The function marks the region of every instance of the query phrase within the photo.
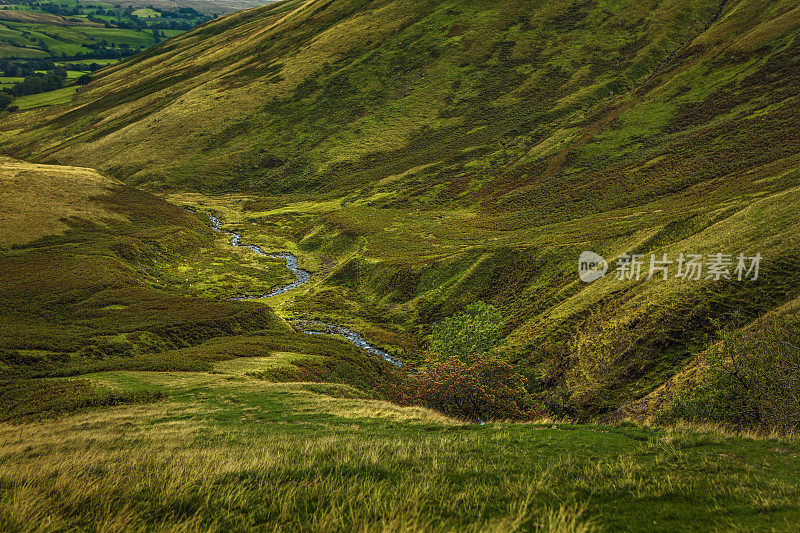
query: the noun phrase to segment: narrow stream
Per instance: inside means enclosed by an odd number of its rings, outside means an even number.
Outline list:
[[[239,296],[231,298],[231,300],[241,301],[246,300],[267,298],[283,294],[297,287],[306,283],[310,280],[311,274],[304,270],[299,268],[297,257],[290,253],[286,252],[271,254],[266,252],[256,245],[243,244],[241,234],[222,229],[220,220],[211,214],[205,213],[211,223],[212,228],[216,231],[230,236],[230,246],[247,248],[259,255],[277,259],[284,259],[288,270],[290,270],[295,277],[295,281],[287,285],[276,287],[269,292],[261,295],[253,296]]]
[[[204,213],[209,219],[212,227],[215,231],[230,236],[230,246],[247,248],[259,255],[277,259],[285,259],[287,268],[295,277],[295,281],[289,284],[277,287],[262,295],[256,296],[238,296],[230,299],[238,301],[273,297],[287,292],[308,282],[311,277],[310,273],[298,267],[298,260],[296,256],[288,252],[268,253],[256,245],[242,243],[242,236],[238,233],[222,229],[220,219],[208,213]],[[311,335],[327,334],[341,336],[355,346],[380,357],[398,367],[402,366],[402,362],[384,351],[370,344],[359,334],[344,327],[315,320],[302,320],[296,322],[303,333]]]

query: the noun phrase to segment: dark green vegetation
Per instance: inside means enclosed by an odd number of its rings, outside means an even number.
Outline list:
[[[499,308],[505,318],[503,356],[529,379],[529,390],[558,415],[576,417],[644,416],[631,401],[646,396],[689,365],[715,341],[719,326],[736,329],[793,301],[798,296],[798,177],[800,17],[796,2],[756,0],[677,2],[533,2],[523,1],[291,0],[225,17],[162,44],[104,73],[80,91],[72,105],[5,118],[4,151],[28,158],[95,166],[129,183],[211,193],[246,192],[250,200],[239,205],[238,220],[252,239],[274,241],[276,231],[327,279],[281,308],[298,316],[358,320],[379,344],[400,346],[408,360],[419,358],[432,325],[479,298]],[[586,286],[576,276],[577,257],[588,248],[610,259],[627,252],[649,254],[763,254],[759,281],[619,281],[610,277]]]
[[[500,330],[503,321],[501,313],[494,307],[479,301],[467,306],[464,312],[449,318],[434,326],[429,345],[429,352],[422,369],[409,378],[407,388],[408,401],[431,408],[450,416],[471,421],[532,419],[543,414],[535,406],[525,388],[526,379],[493,351],[501,337]]]

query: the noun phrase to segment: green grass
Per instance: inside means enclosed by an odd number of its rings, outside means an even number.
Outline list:
[[[13,103],[21,109],[29,109],[46,106],[68,103],[72,101],[78,89],[76,86],[72,86],[41,93],[16,97]]]
[[[230,15],[107,70],[65,107],[7,115],[2,123],[3,150],[35,158],[95,166],[133,184],[170,190],[173,201],[215,211],[253,243],[298,254],[315,279],[301,290],[267,302],[283,318],[315,318],[348,324],[412,362],[421,360],[431,325],[479,298],[503,310],[505,343],[498,351],[528,377],[530,392],[556,413],[581,419],[651,415],[664,383],[692,367],[697,355],[714,343],[719,325],[738,329],[757,317],[784,307],[798,297],[797,213],[800,158],[796,148],[798,83],[796,63],[800,29],[789,11],[764,11],[750,0],[736,4],[737,15],[715,18],[720,2],[660,2],[648,7],[558,1],[535,6],[508,0],[490,6],[458,0],[412,4],[388,0],[371,13],[352,0],[335,0],[318,12],[294,0]],[[119,271],[160,294],[220,298],[238,292],[257,293],[283,280],[285,273],[216,243],[207,259],[197,251],[212,248],[207,239],[196,241],[177,257],[148,256],[152,235],[137,233],[115,247],[129,256],[121,265],[97,258],[80,262],[81,273],[97,268],[105,285]],[[765,275],[756,283],[618,282],[609,278],[587,286],[576,278],[576,257],[589,248],[611,259],[622,253],[762,253]],[[169,340],[153,316],[158,305],[133,305],[145,296],[129,287],[91,302],[105,306],[84,321],[67,321],[64,349],[48,329],[63,316],[51,317],[25,337],[36,345],[14,347],[70,354],[72,369],[80,366],[76,346],[85,341],[100,353],[115,350],[109,336],[146,331],[157,335],[160,354]],[[251,341],[238,337],[230,347],[217,322],[190,326],[170,352],[184,365],[212,363],[231,351],[251,349]],[[143,351],[144,341],[125,338],[138,364],[157,364]],[[574,355],[579,338],[588,346],[613,347],[611,357],[593,350]],[[110,246],[108,235],[92,256],[104,256]],[[155,230],[155,242],[175,244]],[[271,346],[272,351],[294,352],[294,348]]]
[[[547,134],[566,114],[573,120],[609,94],[582,93],[584,86],[603,85],[621,74],[627,88],[646,72],[641,63],[653,63],[677,46],[676,41],[694,35],[700,22],[709,19],[712,1],[682,7],[660,2],[652,19],[647,10],[609,7],[609,14],[583,7],[573,14],[567,1],[533,9],[511,0],[493,9],[453,0],[440,4],[424,3],[413,6],[391,1],[374,16],[357,16],[352,0],[338,0],[331,5],[324,23],[304,20],[312,13],[299,12],[285,21],[285,28],[275,40],[264,36],[251,41],[247,37],[298,6],[297,1],[270,6],[214,22],[198,34],[227,32],[226,39],[178,39],[168,53],[157,50],[137,60],[134,96],[157,90],[166,70],[184,73],[167,84],[183,94],[202,85],[204,89],[193,96],[203,108],[212,103],[206,99],[224,89],[225,102],[214,103],[197,123],[195,133],[205,141],[200,157],[186,157],[169,137],[177,118],[170,109],[156,130],[141,138],[145,128],[131,129],[137,147],[152,143],[165,152],[159,163],[132,171],[131,160],[107,163],[157,181],[168,175],[173,182],[186,182],[202,168],[211,169],[205,186],[218,186],[243,171],[248,180],[280,193],[288,189],[351,189],[421,166],[442,165],[423,174],[431,182],[443,168],[457,172],[467,149],[483,155],[496,152],[498,140],[537,129],[526,120],[541,120]],[[139,108],[138,100],[107,94],[108,101],[84,112],[103,114],[116,105],[132,108],[126,114],[145,119],[155,107]],[[214,60],[214,79],[196,76],[212,64],[183,64],[181,57],[202,57],[204,49],[223,46],[223,54]],[[238,41],[266,60],[261,64],[238,64],[231,53]],[[602,26],[605,49],[592,52],[582,24]],[[557,116],[547,117],[547,109],[567,100],[571,103]],[[648,22],[636,30],[619,30],[642,17]],[[323,73],[321,66],[339,60],[342,68]],[[84,132],[102,138],[122,124],[109,124],[106,132]],[[109,88],[128,71],[121,71],[106,79]],[[290,168],[261,162],[295,160]],[[303,42],[316,44],[300,54]],[[569,45],[561,39],[564,30],[570,35]],[[459,188],[443,186],[437,194]],[[579,64],[588,66],[572,77]],[[498,56],[497,49],[515,45]],[[583,23],[571,26],[571,17]],[[627,46],[625,56],[617,50]],[[506,156],[495,153],[491,160]],[[102,152],[104,141],[95,147]]]
[[[243,295],[256,296],[264,294],[274,287],[288,284],[294,281],[294,277],[285,267],[285,261],[256,255],[245,248],[238,253],[233,253],[225,249],[229,237],[221,237],[213,248],[200,250],[196,255],[184,258],[177,262],[160,262],[154,265],[153,273],[161,279],[164,284],[202,296],[212,298],[223,298]]]
[[[152,196],[127,187],[87,169],[40,165],[4,160],[0,166],[0,177],[8,194],[2,200],[3,224],[9,231],[0,242],[3,283],[0,292],[0,347],[11,350],[37,350],[16,364],[0,364],[0,373],[76,374],[85,366],[118,367],[151,367],[158,363],[156,353],[201,343],[215,336],[273,327],[285,332],[286,326],[264,306],[194,298],[181,291],[171,291],[147,270],[157,261],[167,262],[198,253],[202,244],[213,245],[209,229],[195,217]],[[163,362],[159,364],[175,364],[182,368],[204,368],[196,362]]]
[[[160,30],[169,38],[171,38],[181,34],[185,32],[182,30]]]
[[[795,253],[783,244],[795,240],[797,188],[778,193],[796,176],[791,159],[764,171],[776,177],[755,185],[747,173],[709,194],[707,187],[689,188],[683,199],[671,197],[632,208],[596,213],[563,222],[541,225],[516,224],[511,215],[490,216],[477,210],[416,210],[370,206],[371,198],[321,202],[236,195],[210,198],[194,194],[173,194],[170,199],[215,209],[250,241],[271,249],[290,249],[301,257],[301,264],[318,275],[288,298],[269,301],[282,316],[312,318],[353,325],[375,343],[409,361],[419,360],[430,324],[456,312],[476,299],[488,299],[503,310],[508,343],[500,349],[530,378],[529,387],[546,403],[555,389],[540,387],[540,380],[553,379],[567,386],[572,398],[552,406],[580,418],[608,414],[634,398],[647,395],[681,369],[697,353],[714,340],[717,320],[736,327],[795,298]],[[626,283],[610,279],[584,286],[575,275],[575,258],[588,247],[610,258],[625,251],[640,250],[645,254],[667,252],[674,258],[682,252],[758,250],[766,258],[764,275],[758,283],[691,283],[645,281]],[[561,368],[552,376],[553,361],[568,353],[576,330],[599,303],[603,301],[602,314],[637,325],[629,335],[639,343],[630,359],[603,369],[605,379],[594,384],[579,368]],[[600,329],[591,338],[599,347],[607,344],[612,330]]]
[[[712,428],[490,423],[479,427],[381,401],[396,394],[397,370],[335,338],[297,334],[284,319],[315,318],[348,325],[414,367],[423,355],[432,325],[480,299],[502,310],[504,340],[496,352],[526,376],[534,402],[558,417],[578,421],[647,420],[670,403],[673,392],[692,386],[698,356],[715,343],[717,327],[736,329],[773,312],[798,322],[800,170],[797,67],[800,30],[793,11],[743,0],[713,19],[721,2],[631,4],[499,1],[379,2],[370,11],[354,0],[289,1],[219,19],[107,70],[66,106],[6,115],[0,127],[3,150],[36,159],[93,166],[136,185],[167,191],[172,202],[214,212],[249,243],[295,253],[315,277],[301,289],[266,302],[227,302],[234,293],[258,294],[288,279],[281,265],[230,247],[199,218],[131,187],[61,187],[27,167],[0,212],[17,224],[0,256],[0,373],[35,402],[0,427],[0,529],[17,530],[47,520],[53,529],[520,530],[793,530],[799,518],[797,437],[734,436]],[[765,260],[759,282],[599,281],[587,286],[576,277],[577,255],[589,248],[610,259],[621,253],[761,253]],[[139,395],[160,402],[95,409],[92,405],[135,402]],[[24,422],[24,418],[71,413],[47,422]]]
[[[84,59],[82,60],[73,60],[61,62],[54,62],[60,66],[65,66],[69,64],[78,64],[89,65],[93,64],[104,65],[111,65],[115,64],[120,61],[116,59]]]
[[[19,46],[0,43],[0,57],[5,58],[39,59],[49,57],[49,54],[41,50],[29,48],[24,46]]]
[[[110,43],[121,44],[128,44],[132,46],[147,46],[152,45],[154,41],[152,33],[132,29],[87,27],[80,30],[94,40],[99,40],[104,39]]]
[[[18,380],[80,375],[106,370],[211,371],[216,363],[238,357],[266,357],[289,351],[300,355],[293,359],[277,357],[265,368],[253,369],[261,379],[332,381],[356,386],[372,397],[387,397],[393,393],[393,367],[341,340],[297,333],[269,307],[260,303],[228,301],[231,296],[250,291],[262,292],[290,280],[285,264],[231,247],[200,218],[151,195],[126,186],[88,169],[26,163],[7,159],[0,162],[0,178],[7,193],[0,201],[3,225],[8,232],[0,242],[0,269],[3,279],[0,295],[0,380]],[[80,390],[75,404],[87,403]],[[31,401],[31,415],[40,410]]]
[[[67,413],[94,407],[154,401],[161,399],[164,395],[148,391],[133,391],[123,392],[105,387],[99,387],[86,380],[18,380],[16,381],[0,381],[0,404],[3,408],[0,417],[0,422],[30,420],[55,417]]]
[[[10,77],[0,76],[0,88],[9,88],[17,83],[21,82],[25,78],[17,77]]]
[[[795,440],[738,438],[708,429],[651,429],[628,426],[580,426],[550,423],[465,425],[424,410],[362,399],[356,390],[336,385],[263,383],[234,373],[108,373],[86,376],[92,383],[111,389],[165,394],[164,402],[92,410],[45,422],[0,426],[0,473],[6,488],[0,499],[2,528],[12,532],[47,518],[53,528],[80,529],[100,524],[121,529],[171,528],[327,531],[347,529],[504,531],[540,529],[546,531],[705,531],[712,529],[791,531],[798,518],[798,446]]]
[[[161,16],[159,12],[146,8],[140,8],[142,9],[137,9],[132,12],[132,14],[138,17],[143,18],[157,18]]]

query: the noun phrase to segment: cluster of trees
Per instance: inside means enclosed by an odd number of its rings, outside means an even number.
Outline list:
[[[211,18],[199,12],[190,7],[181,7],[174,11],[163,10],[150,6],[151,9],[160,13],[163,18],[191,19],[200,18]]]
[[[171,20],[169,21],[151,22],[145,26],[150,29],[154,29],[167,30],[165,29],[187,31],[195,25],[186,21]],[[205,22],[208,18],[205,19],[200,22]]]
[[[55,69],[56,65],[52,60],[38,60],[18,61],[5,59],[0,61],[0,71],[4,77],[22,77],[31,75],[38,71]]]
[[[159,20],[155,22],[151,21],[146,22],[133,15],[126,19],[120,18],[112,23],[104,19],[91,15],[86,16],[88,20],[97,23],[104,24],[105,27],[110,28],[115,27],[125,29],[143,30],[148,29],[155,29],[164,30],[166,29],[187,31],[195,25],[187,21],[169,20]]]
[[[154,41],[159,42],[168,38],[164,30],[188,31],[197,25],[208,21],[215,17],[200,13],[192,8],[184,7],[173,10],[164,10],[150,6],[149,9],[158,12],[160,16],[147,19],[141,18],[134,14],[135,9],[131,6],[125,8],[105,9],[101,6],[88,4],[76,7],[48,2],[28,2],[17,0],[40,11],[65,16],[85,15],[88,20],[106,27],[137,30],[152,33]],[[60,55],[61,59],[122,59],[141,51],[145,47],[135,47],[125,43],[119,45],[102,40],[96,42],[81,43],[84,47],[89,48],[88,52],[78,52],[69,57],[63,51]],[[37,43],[35,46],[52,57],[58,57],[58,53],[50,49],[47,44],[31,34],[26,35],[31,41]],[[26,46],[11,39],[6,39],[7,44],[20,47]]]
[[[66,80],[66,71],[62,68],[43,74],[36,74],[26,77],[20,82],[5,91],[12,96],[20,96],[50,91],[62,88]]]
[[[12,104],[15,97],[45,92],[63,88],[67,81],[67,71],[65,67],[57,66],[51,62],[47,65],[51,67],[45,72],[35,72],[30,69],[41,66],[43,62],[30,62],[35,64],[24,68],[4,60],[0,65],[3,75],[16,77],[21,72],[26,72],[23,80],[9,88],[0,91],[0,110],[16,110]],[[85,85],[92,79],[86,73],[75,80],[78,85]]]
[[[66,63],[64,67],[68,70],[76,71],[93,72],[103,67],[104,65],[97,63],[88,63],[90,64],[82,63]]]
[[[79,7],[72,7],[68,5],[64,5],[52,3],[35,2],[27,4],[43,12],[61,16],[76,16],[82,14],[82,9]]]
[[[123,59],[139,52],[145,49],[140,47],[132,47],[128,44],[117,47],[112,43],[109,45],[104,45],[97,43],[92,43],[84,45],[92,50],[87,52],[79,51],[70,56],[63,52],[59,55],[50,51],[46,46],[41,46],[40,49],[50,54],[51,57],[61,60],[105,59]],[[4,59],[17,61],[25,59],[11,56]]]
[[[128,6],[124,8],[118,7],[115,9],[106,9],[101,5],[94,5],[90,4],[75,6],[50,2],[28,2],[20,1],[20,3],[24,3],[39,11],[61,16],[79,16],[90,10],[89,16],[93,16],[122,17],[134,19],[139,18],[133,13],[137,9],[132,6]],[[160,18],[177,19],[209,19],[210,17],[201,13],[190,7],[182,7],[175,10],[166,10],[151,6],[147,7],[152,10],[159,13]],[[103,23],[103,18],[98,20]]]
[[[62,59],[71,59],[75,60],[86,59],[122,59],[137,53],[144,48],[132,47],[128,45],[116,47],[113,43],[105,45],[101,43],[91,43],[84,45],[92,50],[88,52],[78,52],[72,56],[66,56],[66,54],[62,54]]]
[[[25,77],[32,76],[39,72],[43,71],[59,73],[66,77],[66,70],[76,71],[93,72],[103,67],[103,65],[96,63],[87,64],[83,63],[69,63],[63,66],[59,67],[51,60],[32,60],[28,61],[8,60],[0,60],[0,72],[3,77]]]

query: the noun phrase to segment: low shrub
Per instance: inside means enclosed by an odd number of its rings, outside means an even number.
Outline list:
[[[763,320],[752,326],[738,331],[722,333],[720,341],[706,357],[707,369],[700,384],[675,394],[671,405],[661,415],[662,420],[681,419],[697,422],[714,422],[740,429],[749,428],[770,431],[790,432],[800,428],[800,326],[784,319]]]
[[[160,392],[144,391],[124,391],[98,390],[87,380],[20,379],[0,381],[0,422],[11,421],[21,421],[62,414],[89,407],[110,406],[122,404],[155,401],[163,398],[164,394]]]
[[[411,378],[412,396],[415,402],[454,417],[475,421],[482,421],[494,419],[521,419],[528,416],[530,405],[530,398],[524,386],[526,380],[508,364],[487,354],[479,354],[467,362],[456,356],[443,359],[430,355],[426,369]]]

